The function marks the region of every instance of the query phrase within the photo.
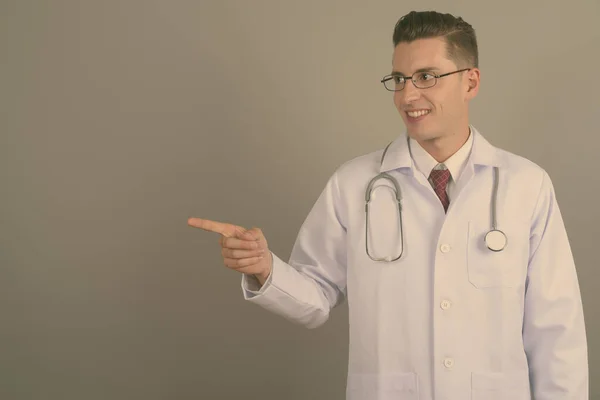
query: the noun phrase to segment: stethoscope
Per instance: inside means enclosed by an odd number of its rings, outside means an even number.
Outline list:
[[[397,180],[388,173],[383,172],[371,179],[366,190],[365,197],[366,204],[365,205],[366,218],[365,225],[365,245],[367,255],[374,261],[384,261],[388,262],[395,261],[401,258],[404,252],[404,236],[403,232],[401,194],[400,186]],[[374,257],[369,253],[368,242],[369,210],[370,199],[374,184],[380,179],[386,179],[390,181],[394,187],[395,197],[398,205],[399,213],[398,223],[399,221],[400,240],[402,249],[397,257],[393,258],[389,256],[385,257]],[[498,189],[499,171],[498,167],[494,167],[494,179],[493,192],[491,200],[491,228],[485,236],[484,240],[488,249],[494,252],[499,252],[504,249],[507,243],[507,238],[504,232],[498,229],[497,230],[496,205]],[[391,143],[386,146],[382,155],[380,163],[382,165],[387,151]]]

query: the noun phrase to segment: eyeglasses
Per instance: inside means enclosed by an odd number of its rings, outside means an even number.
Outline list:
[[[410,76],[404,76],[396,74],[385,76],[381,81],[387,90],[392,91],[401,91],[405,86],[407,80],[411,79],[415,87],[421,89],[433,87],[437,83],[437,79],[460,72],[469,70],[472,68],[465,68],[455,71],[442,74],[435,74],[431,72],[424,71],[418,72]]]

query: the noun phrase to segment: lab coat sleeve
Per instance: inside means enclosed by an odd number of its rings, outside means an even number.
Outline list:
[[[301,227],[288,263],[272,253],[273,265],[271,273],[263,286],[259,289],[251,276],[242,276],[242,290],[245,299],[293,322],[309,328],[316,328],[327,321],[331,309],[342,302],[345,297],[346,267],[346,229],[342,220],[342,203],[336,174],[334,174],[327,183]]]
[[[557,203],[553,186],[549,177],[544,170],[538,201],[532,219],[530,243],[530,256],[526,288],[523,333],[524,344],[529,366],[533,400],[588,400],[589,385],[587,343],[582,303],[576,268],[562,217]]]
[[[257,278],[251,275],[244,275],[242,282],[242,288],[244,292],[246,299],[248,299],[263,293],[269,286],[272,280],[272,270],[262,286],[260,284]],[[270,254],[272,260],[275,258],[272,252]]]

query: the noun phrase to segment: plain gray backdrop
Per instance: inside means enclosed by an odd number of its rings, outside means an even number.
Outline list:
[[[475,27],[480,46],[481,90],[472,104],[472,123],[495,145],[529,158],[544,167],[553,179],[578,268],[585,310],[590,354],[591,398],[600,398],[600,337],[597,240],[600,235],[599,181],[596,169],[600,147],[599,130],[600,1],[375,1],[351,0],[157,1],[50,1],[0,0],[0,398],[4,400],[47,399],[73,400],[190,399],[344,399],[347,358],[347,316],[345,304],[334,311],[328,324],[313,331],[296,326],[243,301],[239,274],[223,267],[217,235],[187,227],[187,217],[196,216],[263,229],[273,252],[287,260],[300,225],[335,168],[348,159],[383,147],[404,129],[389,92],[378,81],[391,70],[392,32],[398,17],[412,10],[436,10],[460,15]]]

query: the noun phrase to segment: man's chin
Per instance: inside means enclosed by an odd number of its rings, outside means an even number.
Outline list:
[[[420,129],[414,129],[408,128],[407,131],[407,135],[411,138],[418,141],[427,141],[435,139],[439,136],[434,132],[428,130]]]

